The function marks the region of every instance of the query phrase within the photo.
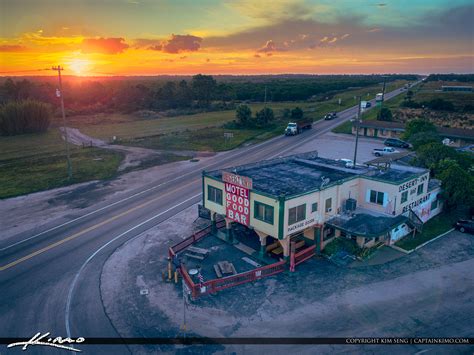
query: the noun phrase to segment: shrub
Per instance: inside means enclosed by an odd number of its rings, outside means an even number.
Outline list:
[[[30,100],[26,100],[22,101],[11,101],[5,104],[0,107],[0,134],[8,136],[30,133],[43,132],[47,131],[51,120],[52,113],[49,105],[38,101]]]

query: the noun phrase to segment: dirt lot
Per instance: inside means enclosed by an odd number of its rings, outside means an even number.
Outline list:
[[[453,232],[412,254],[385,264],[351,269],[337,267],[324,259],[314,258],[299,267],[297,273],[283,273],[252,284],[247,284],[192,302],[186,310],[187,334],[211,337],[366,337],[371,336],[424,337],[473,336],[472,326],[474,276],[471,271],[474,266],[474,240],[471,236]],[[182,334],[180,328],[183,324],[182,286],[162,282],[161,274],[166,268],[166,251],[169,244],[190,234],[197,215],[197,207],[192,207],[118,249],[107,262],[103,270],[101,287],[102,295],[108,315],[122,336],[173,337]],[[260,353],[267,350],[276,353],[314,353],[315,348],[306,346],[285,346],[215,345],[211,346],[195,346],[184,349],[186,353]],[[351,346],[321,346],[317,352],[328,353],[339,351],[357,353],[363,350],[378,353],[406,351],[410,353],[433,349],[429,346],[403,346],[405,347]],[[473,350],[465,346],[432,348],[445,353],[469,352]],[[133,352],[144,353],[156,351],[157,347],[132,347]],[[178,349],[163,345],[159,350],[171,353]],[[148,289],[149,295],[140,295],[140,289]]]

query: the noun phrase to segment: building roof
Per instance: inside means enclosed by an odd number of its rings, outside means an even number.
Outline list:
[[[430,179],[428,183],[428,190],[429,192],[437,189],[441,187],[441,181],[437,179]]]
[[[360,128],[368,128],[385,129],[394,131],[405,132],[405,124],[400,122],[392,122],[373,120],[369,120],[371,121],[360,122],[359,125]],[[440,135],[450,138],[461,138],[474,140],[474,130],[472,129],[459,128],[441,127],[437,127],[437,130]]]
[[[344,231],[349,234],[362,237],[375,238],[385,234],[394,228],[408,221],[407,216],[400,215],[395,217],[385,216],[376,216],[364,213],[360,213],[353,216],[345,216],[345,215],[334,217],[325,223],[328,225]]]
[[[390,129],[397,131],[404,131],[405,129],[405,124],[398,122],[382,121],[374,120],[370,120],[368,121],[364,121],[359,123],[359,127],[364,128]],[[357,123],[353,123],[354,126]]]
[[[276,197],[283,195],[290,197],[325,189],[336,184],[340,184],[345,181],[362,176],[372,179],[395,184],[401,183],[424,174],[428,170],[412,167],[398,166],[384,170],[366,166],[358,166],[354,169],[346,167],[344,162],[317,157],[317,152],[301,154],[226,169],[226,171],[251,178],[253,185],[253,190]],[[222,181],[222,171],[218,170],[204,173],[206,175]]]

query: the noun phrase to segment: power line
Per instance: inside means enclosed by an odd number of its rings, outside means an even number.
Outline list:
[[[8,71],[0,71],[0,74],[19,73],[30,72],[47,71],[51,70],[53,69],[46,68],[44,69],[36,69],[26,70]]]

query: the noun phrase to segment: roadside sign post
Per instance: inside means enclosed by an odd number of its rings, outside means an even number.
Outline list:
[[[226,147],[227,147],[227,144],[230,139],[233,138],[234,135],[233,132],[224,132],[224,139]]]

